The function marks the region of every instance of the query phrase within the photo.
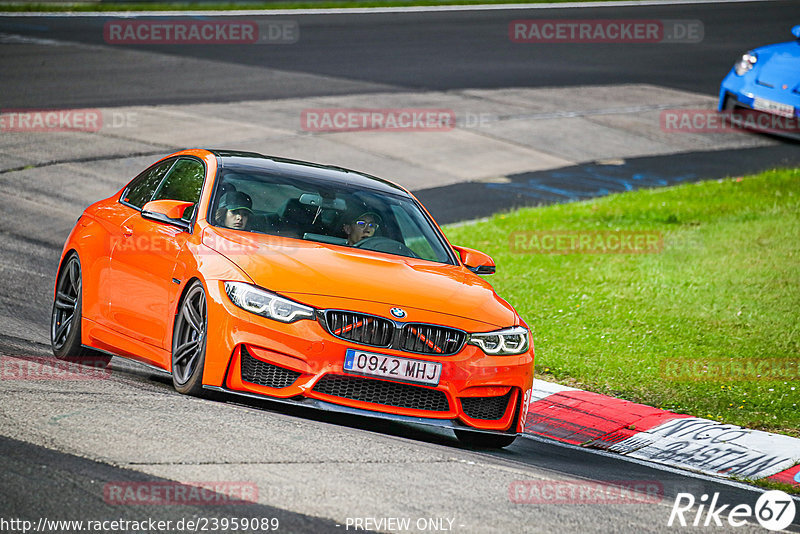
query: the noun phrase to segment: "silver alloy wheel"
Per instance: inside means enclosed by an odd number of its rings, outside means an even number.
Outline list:
[[[73,255],[62,269],[56,288],[56,295],[52,313],[51,326],[51,340],[54,350],[60,351],[67,342],[70,335],[75,327],[76,322],[80,321],[80,312],[79,307],[82,287],[80,263],[77,256]]]
[[[185,296],[175,326],[172,356],[172,373],[175,384],[179,386],[184,386],[192,379],[198,369],[198,365],[202,365],[204,358],[206,330],[207,326],[206,297],[202,284],[196,283]],[[202,374],[202,367],[198,370]]]

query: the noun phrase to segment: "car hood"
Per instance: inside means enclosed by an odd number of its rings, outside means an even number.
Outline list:
[[[367,311],[375,309],[365,303],[381,303],[387,313],[390,307],[410,308],[478,321],[499,328],[518,324],[517,315],[511,306],[496,294],[490,284],[463,267],[315,242],[212,228],[204,230],[203,243],[230,259],[259,286],[317,307],[322,307],[341,298],[356,311]]]
[[[760,48],[756,50],[759,60],[760,67],[758,68],[757,79],[759,83],[766,84],[777,89],[782,89],[783,85],[787,85],[787,91],[800,91],[800,41],[793,41]]]

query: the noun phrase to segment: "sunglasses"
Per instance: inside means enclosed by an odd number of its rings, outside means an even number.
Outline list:
[[[355,221],[355,225],[362,229],[367,228],[371,228],[377,230],[379,226],[379,224],[375,222],[368,222],[361,220]]]

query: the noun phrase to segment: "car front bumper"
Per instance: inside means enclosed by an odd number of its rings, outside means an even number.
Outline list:
[[[476,346],[466,344],[453,356],[411,353],[390,348],[367,346],[332,336],[318,320],[302,320],[287,324],[253,315],[239,309],[228,300],[220,284],[212,282],[209,286],[209,325],[218,325],[209,329],[203,385],[208,389],[259,398],[270,398],[277,401],[331,411],[357,414],[449,428],[511,433],[521,432],[533,378],[533,349],[515,356],[488,356]],[[343,370],[345,354],[349,348],[409,359],[442,363],[441,377],[437,385],[411,384],[383,378],[356,375]]]

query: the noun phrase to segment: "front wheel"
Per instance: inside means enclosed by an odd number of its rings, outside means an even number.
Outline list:
[[[57,279],[54,303],[52,308],[50,333],[52,350],[55,357],[61,360],[78,361],[87,361],[91,357],[91,365],[98,367],[104,367],[110,361],[111,357],[81,346],[82,291],[82,281],[81,264],[77,253],[72,252],[60,268]]]
[[[478,448],[489,448],[493,449],[502,448],[510,445],[516,440],[516,435],[504,435],[494,434],[464,430],[454,430],[455,434],[459,441],[467,445]]]
[[[198,396],[202,395],[202,383],[206,346],[207,318],[207,310],[206,297],[203,285],[199,281],[195,281],[190,287],[183,299],[178,312],[173,333],[172,354],[172,375],[174,388],[180,393]]]

